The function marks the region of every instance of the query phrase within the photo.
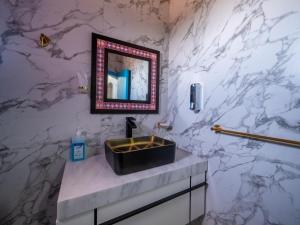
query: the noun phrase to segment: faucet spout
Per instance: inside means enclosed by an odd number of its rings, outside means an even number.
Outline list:
[[[133,117],[126,117],[126,138],[131,138],[132,136],[132,129],[137,128],[137,127],[134,121],[137,120]]]

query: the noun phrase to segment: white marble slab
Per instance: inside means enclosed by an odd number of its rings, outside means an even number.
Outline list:
[[[76,129],[80,128],[87,141],[89,157],[102,148],[105,140],[115,138],[122,138],[125,134],[125,116],[132,116],[136,117],[137,127],[134,131],[139,136],[155,134],[162,137],[163,130],[154,129],[155,123],[162,121],[166,114],[167,106],[168,48],[168,29],[167,25],[169,8],[169,2],[159,0],[143,1],[121,0],[92,0],[84,1],[72,0],[64,1],[58,0],[32,1],[0,0],[0,161],[0,224],[8,224],[55,225],[56,207],[58,192],[65,163],[68,154],[70,138],[76,134]],[[91,72],[91,32],[93,32],[161,51],[159,89],[159,114],[122,114],[117,115],[109,114],[90,115],[90,94],[81,94],[78,86],[90,86]],[[44,48],[38,47],[40,33],[47,35],[51,40],[50,44]],[[142,89],[135,89],[136,93]]]
[[[126,175],[120,176],[115,174],[107,162],[104,154],[98,155],[81,162],[67,162],[65,168],[57,204],[57,219],[63,220],[84,212],[116,202],[171,183],[197,174],[204,173],[207,169],[207,161],[189,153],[177,149],[175,162],[170,164]]]
[[[168,96],[168,121],[174,128],[163,138],[176,140],[176,145],[209,160],[209,169],[207,176],[209,187],[206,194],[206,214],[202,225],[260,225],[273,224],[300,225],[300,151],[296,148],[214,133],[210,128],[215,124],[219,124],[228,129],[295,140],[300,140],[300,10],[300,0],[257,0],[253,1],[231,0],[194,0],[170,0],[170,16]],[[198,114],[189,109],[190,98],[189,94],[190,84],[199,82],[203,84],[204,92],[204,107]]]

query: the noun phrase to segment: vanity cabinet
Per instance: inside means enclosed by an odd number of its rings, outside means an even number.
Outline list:
[[[205,190],[205,186],[204,186],[191,191],[191,197],[190,202],[191,206],[190,209],[191,221],[193,221],[197,219],[205,213],[205,205],[206,201]],[[198,175],[191,178],[191,187],[198,186],[196,185],[202,184],[206,182],[206,179],[204,175],[202,174]]]
[[[197,175],[190,177],[184,179],[138,195],[116,202],[112,204],[97,208],[93,210],[73,217],[63,221],[57,221],[57,225],[107,225],[111,224],[122,225],[151,225],[155,224],[172,225],[184,225],[196,219],[204,214],[205,192],[205,187],[206,183],[205,176],[205,172]]]

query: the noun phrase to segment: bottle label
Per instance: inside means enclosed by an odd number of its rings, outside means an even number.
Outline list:
[[[80,144],[76,143],[78,144],[73,144],[73,160],[83,160],[84,158],[84,144]]]

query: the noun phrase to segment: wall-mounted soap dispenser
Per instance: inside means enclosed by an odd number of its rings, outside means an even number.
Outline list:
[[[195,84],[191,84],[190,89],[190,109],[194,111],[195,112],[200,112],[203,108],[203,88],[202,84],[198,83],[193,83]]]

